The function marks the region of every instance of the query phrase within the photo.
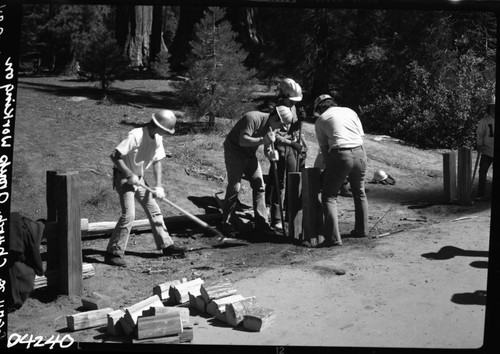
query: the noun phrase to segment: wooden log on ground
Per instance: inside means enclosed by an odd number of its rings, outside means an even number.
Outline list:
[[[132,342],[134,344],[174,344],[189,343],[193,341],[194,337],[194,332],[193,328],[186,328],[188,329],[183,329],[183,331],[177,335],[160,337],[143,339],[133,339]]]
[[[181,284],[181,280],[171,280],[173,281],[168,281],[153,287],[153,295],[158,295],[159,299],[163,301],[168,301],[170,297],[171,286]]]
[[[122,319],[125,314],[125,310],[123,309],[117,309],[107,314],[107,333],[114,336],[119,336],[124,334],[124,331],[119,321]]]
[[[160,307],[164,306],[158,295],[154,295],[137,303],[131,306],[125,308],[125,312],[124,319],[133,327],[135,327],[137,323],[137,318],[142,315],[142,312],[152,307]]]
[[[143,339],[159,337],[163,337],[173,335],[177,335],[183,331],[180,315],[179,313],[170,313],[159,314],[154,316],[139,317],[137,320],[137,339]]]
[[[99,309],[66,316],[67,322],[67,327],[72,331],[96,327],[103,326],[107,325],[107,314],[113,311],[113,308],[109,307],[107,308]]]
[[[34,289],[37,289],[45,287],[49,284],[57,284],[59,280],[59,269],[53,269],[51,270],[46,270],[45,275],[41,276],[35,276],[34,283]],[[88,263],[82,263],[82,278],[85,279],[95,275],[95,270],[92,264]]]
[[[456,200],[457,196],[457,180],[456,159],[456,155],[455,152],[443,153],[443,170],[444,192],[444,196],[445,202],[451,203]]]
[[[194,294],[199,293],[200,287],[204,282],[201,278],[198,278],[173,286],[172,287],[176,302],[180,304],[188,303],[189,299],[189,294],[190,292]]]
[[[132,325],[123,317],[121,317],[118,321],[118,322],[123,330],[124,334],[128,336],[133,335],[134,332],[136,328],[137,327]]]
[[[110,307],[112,307],[114,302],[111,298],[105,295],[95,292],[94,291],[90,297],[83,298],[81,299],[83,307],[88,310],[95,310]]]
[[[242,324],[245,315],[249,312],[251,308],[256,306],[257,301],[255,296],[251,296],[244,299],[227,305],[226,308],[226,322],[232,326],[235,327]]]
[[[195,301],[196,301],[195,305],[196,309],[202,313],[206,313],[206,310],[207,304],[201,295],[197,296],[196,295]]]
[[[80,226],[86,228],[81,230],[81,234],[82,238],[86,237],[108,235],[112,233],[116,225],[116,221],[111,221],[95,222],[89,223],[87,218],[80,221]],[[196,228],[200,226],[189,217],[184,215],[174,216],[164,217],[164,221],[166,226],[169,231],[172,231],[189,228]],[[131,232],[135,233],[144,232],[149,232],[151,228],[148,218],[133,221]],[[222,214],[218,213],[212,214],[204,214],[196,215],[197,218],[211,225],[217,225],[222,219]]]
[[[214,317],[217,310],[219,308],[221,312],[225,311],[224,309],[227,304],[242,300],[246,298],[239,294],[234,294],[236,295],[230,295],[230,296],[218,299],[212,300],[207,304],[206,308],[206,312]]]
[[[232,295],[237,294],[237,290],[235,290],[232,283],[228,281],[219,282],[210,284],[202,284],[200,288],[201,295],[207,304],[212,300],[214,300]]]
[[[247,330],[255,332],[259,332],[264,330],[271,326],[274,321],[276,317],[275,311],[271,309],[259,307],[252,307],[249,311],[244,317],[243,322],[243,328],[247,329]]]
[[[177,307],[163,306],[161,307],[151,307],[149,311],[149,316],[154,316],[166,314],[178,314],[180,317],[183,328],[189,326],[190,326],[190,312],[188,308]]]

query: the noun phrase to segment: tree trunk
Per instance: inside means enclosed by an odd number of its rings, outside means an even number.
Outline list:
[[[153,6],[119,6],[117,9],[117,41],[124,49],[124,53],[129,60],[132,67],[145,67],[149,66],[152,28],[153,20]]]
[[[195,25],[203,16],[203,12],[208,8],[201,6],[181,6],[180,8],[179,23],[172,43],[171,50],[172,57],[170,58],[171,70],[181,73],[186,69],[184,63],[191,49],[190,42],[193,38]]]

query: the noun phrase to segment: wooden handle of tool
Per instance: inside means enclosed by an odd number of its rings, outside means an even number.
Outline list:
[[[182,208],[169,200],[166,198],[159,198],[164,201],[182,213],[201,226],[205,228],[210,228],[210,226],[205,222]],[[138,187],[139,186],[147,190],[152,193],[154,193],[154,191],[153,190],[142,183],[138,183]]]

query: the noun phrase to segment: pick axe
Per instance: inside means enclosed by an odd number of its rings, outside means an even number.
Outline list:
[[[217,241],[222,243],[225,238],[219,231],[209,225],[205,222],[194,215],[185,210],[171,201],[164,197],[165,198],[158,198],[160,199],[176,209],[188,217],[202,227],[205,232],[208,236],[217,236]],[[138,187],[139,186],[154,194],[154,191],[143,183],[138,183]]]

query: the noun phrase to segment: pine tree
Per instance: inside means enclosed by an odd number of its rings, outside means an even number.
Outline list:
[[[185,110],[198,117],[209,116],[209,127],[214,127],[216,116],[232,119],[240,117],[246,108],[244,102],[248,101],[252,92],[254,71],[247,69],[243,63],[248,54],[235,39],[237,35],[232,29],[230,23],[224,19],[225,9],[217,7],[210,7],[204,14],[203,18],[195,27],[195,37],[190,43],[192,50],[186,62],[187,73],[190,80],[184,83],[181,88],[179,94],[191,107]]]

